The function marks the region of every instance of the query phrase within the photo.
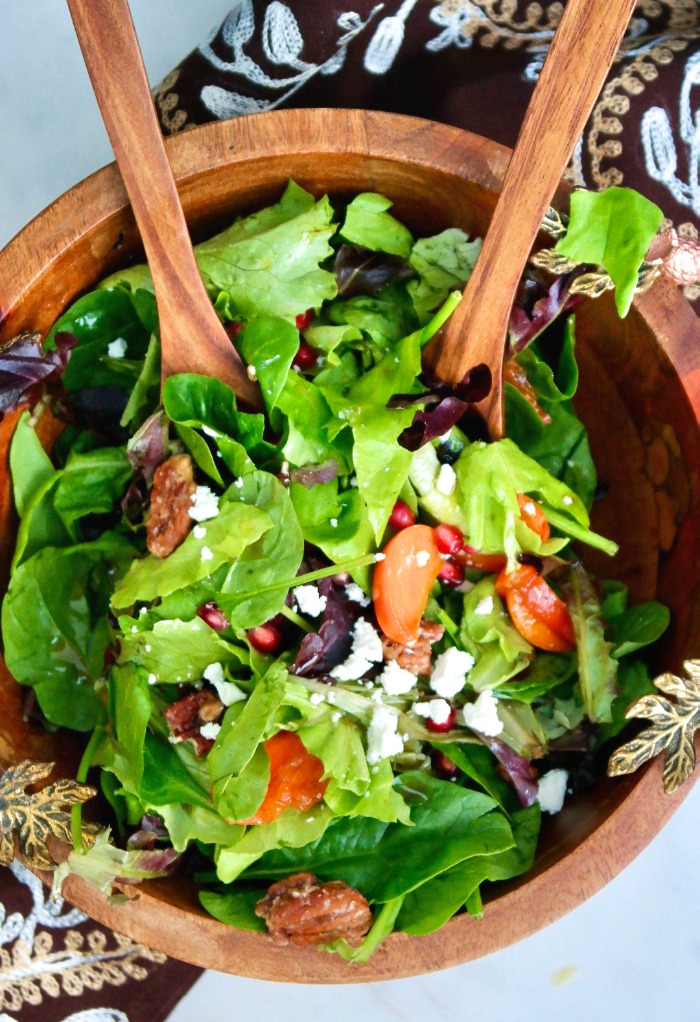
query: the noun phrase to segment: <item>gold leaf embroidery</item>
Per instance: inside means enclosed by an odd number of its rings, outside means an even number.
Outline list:
[[[608,766],[608,776],[616,776],[632,773],[650,759],[665,751],[663,785],[666,793],[672,793],[693,773],[696,759],[693,741],[695,733],[700,727],[700,660],[692,660],[684,662],[685,679],[667,672],[655,679],[654,684],[665,695],[645,695],[634,701],[626,712],[626,717],[648,719],[652,724],[630,741],[623,745],[611,756]]]
[[[24,790],[49,776],[55,764],[25,760],[5,771],[0,780],[0,864],[9,865],[12,861],[15,853],[12,835],[16,832],[22,857],[33,867],[41,869],[52,869],[55,865],[46,848],[46,839],[51,835],[65,841],[71,840],[70,817],[64,807],[84,802],[96,794],[93,788],[68,779],[60,779],[45,785],[39,792],[29,793]]]

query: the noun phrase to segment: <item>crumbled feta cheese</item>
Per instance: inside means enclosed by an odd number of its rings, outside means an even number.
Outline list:
[[[416,563],[419,567],[423,567],[429,562],[430,558],[430,553],[425,550],[421,550],[416,553],[415,558]]]
[[[214,555],[210,548],[206,546],[203,546],[200,553],[200,560],[203,562],[209,561],[213,559]]]
[[[109,343],[107,347],[107,356],[114,359],[121,359],[125,357],[127,349],[127,343],[125,339],[120,337]]]
[[[381,663],[383,659],[383,649],[381,639],[375,628],[365,618],[358,618],[353,630],[353,638],[352,651],[357,654],[372,662]]]
[[[353,475],[350,479],[350,487],[354,488],[358,488],[358,482],[357,477]]]
[[[335,706],[336,700],[336,696],[332,689],[328,693],[326,698],[328,703]]]
[[[339,722],[342,716],[341,712],[340,711],[336,711],[331,714],[331,721],[335,724]]]
[[[491,689],[484,689],[473,704],[465,704],[463,711],[463,720],[465,725],[482,734],[493,737],[501,733],[504,726],[497,713],[497,701]]]
[[[131,627],[131,631],[132,633],[136,633],[138,632],[138,628],[136,625],[132,625]]]
[[[207,530],[204,526],[196,525],[193,529],[193,533],[196,539],[200,539],[205,538]]]
[[[430,719],[433,723],[440,725],[444,724],[449,720],[452,710],[450,704],[444,699],[439,698],[424,702],[414,703],[412,708],[416,714],[422,717]]]
[[[411,460],[409,475],[412,484],[421,495],[426,495],[433,490],[437,476],[440,470],[440,466],[435,449],[431,444],[426,444],[414,453]]]
[[[230,682],[225,679],[223,664],[216,662],[209,665],[203,672],[203,676],[215,689],[220,700],[225,706],[229,706],[236,702],[246,699],[246,693],[239,688],[235,683]]]
[[[410,672],[400,667],[396,660],[392,660],[387,662],[382,673],[378,679],[386,693],[391,696],[396,696],[403,695],[410,691],[416,684],[416,677]]]
[[[444,495],[448,496],[452,494],[456,486],[457,478],[454,470],[450,464],[442,464],[439,471],[435,486],[438,491]]]
[[[566,494],[567,495],[564,495],[562,499],[562,503],[565,505],[570,505],[573,503],[573,499],[570,495]]]
[[[318,617],[325,609],[327,602],[327,596],[321,595],[316,585],[310,584],[296,587],[294,590],[294,596],[300,611],[305,614],[311,617]]]
[[[380,689],[375,689],[370,698],[376,704],[381,705],[383,702],[382,694]]]
[[[473,611],[474,615],[483,616],[491,614],[494,609],[494,601],[492,595],[487,595],[481,599]]]
[[[151,646],[147,644],[144,646],[146,652],[149,653],[151,652]]]
[[[473,656],[467,652],[462,651],[454,647],[450,647],[436,659],[430,682],[430,686],[437,695],[449,700],[458,693],[464,687],[466,675],[474,665],[475,661]]]
[[[345,593],[348,599],[352,602],[358,603],[362,607],[367,607],[370,603],[370,599],[365,594],[361,587],[356,582],[350,582],[345,587]]]
[[[340,681],[352,681],[361,679],[372,666],[370,662],[363,657],[351,652],[347,659],[342,663],[333,668],[330,673],[332,677]]]
[[[209,722],[200,726],[199,730],[202,737],[207,739],[215,740],[221,728],[220,723]]]
[[[140,617],[146,614],[147,613],[147,609],[145,606],[141,607],[139,611],[139,615]]]
[[[337,528],[338,524],[338,519],[336,518],[332,518],[329,520],[330,522],[331,527],[336,528]]]
[[[375,555],[375,562],[379,562],[384,560],[386,558],[386,554],[385,554],[381,552],[377,552]]]
[[[370,765],[399,754],[403,751],[403,740],[397,732],[398,726],[398,715],[389,708],[379,705],[373,712],[367,731],[367,761]]]
[[[251,364],[247,366],[247,374],[249,379],[254,382],[258,380],[256,367]]]
[[[235,487],[239,489],[243,488],[244,482],[244,481],[242,477],[238,477],[234,482]]]
[[[314,692],[310,694],[309,700],[311,704],[317,706],[324,702],[324,696],[322,693]]]
[[[551,814],[556,814],[562,809],[565,798],[568,779],[568,772],[563,769],[552,769],[539,778],[537,799],[542,811]]]
[[[157,683],[157,676],[153,673],[149,673],[148,678],[148,683],[152,685]]]
[[[216,517],[219,511],[219,497],[207,486],[197,486],[192,496],[192,505],[188,510],[189,516],[198,522],[201,522]]]
[[[537,509],[534,503],[530,500],[525,502],[522,506],[522,510],[527,514],[532,515],[530,516],[537,514]]]

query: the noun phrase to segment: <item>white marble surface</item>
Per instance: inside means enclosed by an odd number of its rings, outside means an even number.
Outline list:
[[[248,1019],[281,1018],[287,1021],[333,1018],[335,1022],[383,1022],[395,1019],[487,1020],[491,1022],[527,1022],[544,1019],[589,1022],[593,1019],[645,1022],[670,1017],[676,1022],[694,1022],[698,1018],[697,979],[700,968],[700,934],[697,921],[700,904],[700,787],[690,795],[664,831],[624,873],[579,909],[530,939],[475,963],[419,978],[346,988],[285,986],[206,973],[171,1015],[169,1022],[192,1022],[215,1018]],[[3,52],[0,69],[0,242],[4,243],[53,198],[112,157],[62,0],[0,0]],[[131,0],[152,82],[158,81],[226,12],[231,0]]]

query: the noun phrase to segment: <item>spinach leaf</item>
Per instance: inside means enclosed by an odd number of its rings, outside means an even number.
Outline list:
[[[156,807],[182,804],[196,806],[211,810],[212,803],[197,766],[194,761],[194,753],[182,743],[176,746],[150,731],[146,731],[144,747],[144,767],[139,790],[139,796],[147,806]]]
[[[237,347],[246,363],[255,367],[256,373],[268,411],[275,407],[299,347],[299,334],[297,329],[286,320],[268,316],[251,319],[236,339]]]
[[[265,896],[265,887],[259,887],[245,890],[228,890],[224,887],[217,890],[203,890],[199,892],[199,900],[204,909],[213,917],[228,925],[243,929],[261,932],[267,932],[267,926],[263,919],[255,915],[254,909],[256,904]]]
[[[414,801],[411,810],[412,827],[400,823],[388,824],[362,817],[340,818],[320,838],[292,852],[284,848],[268,852],[253,866],[246,871],[246,877],[284,877],[291,872],[308,869],[323,878],[340,879],[359,890],[372,902],[388,902],[466,858],[508,848],[513,844],[510,828],[503,817],[490,812],[496,805],[491,798],[427,776],[417,772],[401,774],[401,789]],[[401,871],[395,868],[397,862],[401,862]]]
[[[618,664],[617,683],[618,695],[613,699],[611,707],[610,721],[599,726],[596,732],[596,743],[597,747],[617,736],[627,724],[626,712],[632,701],[645,695],[658,694],[648,670],[643,661],[636,659],[623,660]]]
[[[656,601],[648,601],[633,606],[608,621],[608,629],[606,635],[614,643],[610,654],[617,660],[656,641],[666,630],[670,622],[670,611],[666,606]]]
[[[13,573],[1,612],[6,664],[17,682],[34,687],[43,712],[52,723],[82,731],[90,730],[105,719],[104,706],[93,685],[103,672],[104,652],[111,639],[107,616],[112,575],[123,568],[134,552],[126,541],[112,534],[106,534],[98,541],[65,549],[45,548],[26,560]]]
[[[111,669],[107,681],[109,704],[109,716],[112,724],[111,755],[101,763],[115,773],[123,786],[130,794],[138,795],[144,768],[144,749],[146,732],[152,709],[147,673],[136,666],[127,664]]]

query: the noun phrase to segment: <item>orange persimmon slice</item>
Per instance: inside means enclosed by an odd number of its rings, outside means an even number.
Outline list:
[[[248,824],[265,824],[276,820],[284,810],[291,807],[304,811],[323,799],[328,782],[321,779],[325,768],[319,758],[309,753],[296,733],[282,730],[263,743],[270,760],[271,775],[264,800],[251,818],[238,822]]]
[[[425,525],[413,525],[398,532],[384,548],[384,559],[378,562],[375,568],[373,580],[373,597],[375,613],[381,630],[393,641],[402,645],[415,641],[419,635],[419,629],[430,591],[443,566],[444,562],[436,545],[433,528]]]

